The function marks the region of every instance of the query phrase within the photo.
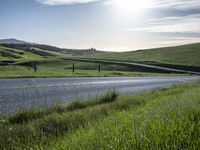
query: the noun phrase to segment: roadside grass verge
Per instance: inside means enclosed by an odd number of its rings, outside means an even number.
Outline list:
[[[57,106],[57,108],[51,108],[46,110],[42,110],[41,116],[34,112],[33,115],[28,114],[28,111],[22,115],[15,115],[11,117],[5,117],[1,119],[0,128],[0,149],[52,149],[55,144],[55,149],[127,149],[132,147],[141,148],[142,145],[152,148],[153,143],[147,141],[153,141],[156,146],[164,148],[168,145],[170,149],[170,142],[175,149],[178,148],[177,144],[182,140],[183,144],[186,139],[197,147],[199,143],[194,141],[194,137],[198,138],[198,132],[195,133],[199,127],[200,123],[199,118],[199,107],[200,103],[198,97],[200,94],[200,84],[197,83],[174,86],[170,88],[164,88],[160,90],[142,94],[118,97],[115,92],[105,95],[96,102],[87,101],[83,102],[78,101],[74,102],[67,106]],[[172,126],[174,130],[170,130],[170,127],[165,126],[167,123]],[[190,130],[185,132],[181,130],[184,130],[186,125]],[[180,148],[189,147],[192,145],[188,144],[184,147],[180,144]],[[183,122],[184,116],[186,117],[186,122]],[[168,140],[164,139],[165,136]],[[16,119],[10,119],[13,117]],[[49,111],[50,113],[45,113]]]
[[[0,122],[0,139],[1,137],[0,145],[0,149],[10,149],[29,148],[33,146],[33,144],[40,143],[44,144],[50,142],[49,140],[53,138],[57,138],[67,132],[78,128],[82,126],[89,121],[93,121],[97,119],[105,116],[109,113],[111,113],[111,110],[105,106],[112,102],[116,101],[118,95],[115,91],[111,91],[99,97],[96,101],[92,100],[85,101],[81,102],[82,101],[76,101],[69,104],[63,105],[57,105],[49,109],[31,110],[30,111],[26,110],[19,112],[12,116],[2,116]]]
[[[177,89],[173,89],[173,92],[161,97],[156,97],[145,105],[136,109],[131,108],[128,110],[123,111],[110,116],[102,120],[95,122],[89,123],[86,128],[82,128],[73,133],[66,135],[64,139],[59,140],[56,145],[53,149],[68,149],[66,150],[74,149],[78,150],[89,149],[107,149],[105,150],[114,149],[192,149],[197,150],[200,146],[200,85],[197,87],[193,87],[190,89],[186,88],[185,90],[174,93]]]
[[[26,123],[35,119],[38,119],[50,114],[57,113],[61,114],[66,112],[69,111],[74,111],[80,109],[85,109],[85,108],[101,104],[106,103],[108,103],[116,101],[118,94],[116,91],[110,91],[105,94],[96,98],[97,99],[91,99],[84,101],[83,99],[82,101],[78,99],[73,101],[72,102],[68,104],[64,103],[58,103],[54,105],[53,104],[50,108],[44,109],[43,108],[37,109],[23,109],[15,114],[8,117],[7,120],[10,124],[19,124]]]

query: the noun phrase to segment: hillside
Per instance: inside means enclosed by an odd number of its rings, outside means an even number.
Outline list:
[[[87,55],[87,56],[97,52],[93,49],[89,50],[68,50],[67,53],[62,52],[61,49],[55,47],[44,45],[17,44],[0,44],[0,77],[6,78],[11,77],[55,77],[88,76],[141,76],[143,75],[148,76],[152,76],[152,73],[143,73],[134,71],[131,71],[131,68],[127,66],[123,66],[111,64],[101,64],[101,73],[98,73],[98,69],[99,63],[91,62],[84,62],[64,60],[63,58],[70,58],[74,56]],[[36,62],[37,66],[37,72],[35,72],[33,67]],[[75,66],[75,73],[72,72],[72,67],[73,63]],[[162,75],[156,73],[153,75]]]
[[[4,46],[0,46],[0,61],[6,61],[11,60],[9,61],[13,60],[17,61],[18,60],[30,60],[42,58],[41,55],[39,55],[29,52],[17,49],[5,47]]]
[[[200,49],[200,44],[193,44],[174,47],[152,49],[148,50],[144,50],[128,52],[115,53],[99,51],[92,49],[80,50],[64,49],[52,46],[47,45],[35,44],[9,44],[5,43],[0,45],[0,71],[1,69],[0,77],[52,77],[75,76],[138,76],[145,75],[145,76],[154,74],[159,72],[154,70],[146,68],[139,67],[113,63],[106,63],[98,62],[92,59],[88,61],[83,61],[76,59],[81,57],[88,58],[111,59],[128,61],[132,61],[149,64],[171,68],[192,71],[200,72],[200,54],[199,47]],[[37,73],[34,73],[33,70],[34,63],[37,63]],[[73,63],[75,66],[75,72],[77,73],[72,73],[72,67]],[[98,68],[101,64],[101,73],[98,73]]]
[[[86,55],[102,54],[106,53],[103,51],[99,51],[93,48],[89,49],[69,49],[59,48],[54,46],[39,44],[24,43],[20,44],[12,43],[1,43],[0,41],[0,46],[6,47],[8,48],[12,48],[21,50],[33,53],[36,53],[32,51],[34,50],[32,49],[35,49],[43,51],[48,51],[48,53],[51,52],[56,52],[62,54],[69,54],[74,56],[81,55],[79,56]]]
[[[160,48],[158,48],[146,50],[142,50],[127,52],[116,52],[104,55],[105,54],[96,55],[92,56],[95,58],[108,59],[122,60],[129,61],[138,61],[156,63],[160,63],[175,64],[179,65],[196,66],[200,66],[200,43],[195,43],[197,44],[192,44],[179,46]]]

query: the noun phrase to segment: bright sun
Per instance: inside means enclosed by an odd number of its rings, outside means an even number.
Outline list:
[[[140,9],[144,9],[147,8],[150,3],[149,0],[113,0],[113,5],[119,9],[125,11],[132,11]]]

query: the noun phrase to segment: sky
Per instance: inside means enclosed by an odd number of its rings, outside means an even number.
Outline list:
[[[159,47],[179,45],[191,43],[200,42],[200,0],[0,0],[0,39],[14,38],[31,42],[46,44],[52,45],[65,48],[95,48],[99,50],[114,51],[126,51]]]

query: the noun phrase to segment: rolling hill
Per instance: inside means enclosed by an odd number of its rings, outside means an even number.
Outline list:
[[[52,57],[58,56],[67,57],[83,57],[90,58],[107,59],[127,61],[135,62],[139,62],[147,64],[160,65],[180,65],[187,66],[200,67],[200,43],[191,44],[178,46],[158,48],[143,50],[134,51],[126,52],[111,52],[99,51],[93,48],[89,49],[72,49],[60,48],[53,46],[41,44],[35,44],[19,40],[13,39],[8,39],[4,40],[0,40],[0,61],[4,60],[29,58],[33,57],[33,59],[37,58]],[[28,53],[29,57],[25,57]]]
[[[105,59],[124,60],[122,61],[144,62],[150,64],[171,64],[176,65],[195,66],[200,66],[200,43],[194,43],[196,44],[191,44],[179,46],[170,47],[158,48],[145,50],[141,50],[128,52],[115,52],[107,54],[101,54],[91,56],[94,58]]]
[[[147,64],[169,68],[189,71],[193,71],[200,72],[200,43],[179,46],[171,47],[159,48],[146,50],[142,50],[127,52],[110,52],[98,51],[95,49],[65,49],[47,45],[39,44],[27,43],[23,44],[7,43],[2,43],[0,46],[0,68],[1,72],[0,76],[4,77],[25,76],[29,77],[38,76],[52,77],[59,76],[75,76],[71,72],[73,63],[78,71],[82,73],[84,70],[84,76],[89,76],[92,75],[87,73],[91,72],[95,75],[100,75],[104,76],[109,74],[98,74],[97,69],[100,63],[101,65],[101,69],[105,71],[111,72],[111,75],[117,75],[121,76],[125,74],[131,76],[135,73],[142,72],[151,72],[155,73],[154,71],[147,68],[126,65],[122,64],[97,62],[96,59],[113,60],[136,62],[143,64]],[[35,62],[37,62],[37,67],[39,71],[37,74],[33,74],[32,67]],[[81,58],[88,58],[84,61],[78,60]],[[77,76],[83,76],[83,74],[77,73]]]
[[[30,60],[42,58],[42,57],[43,56],[39,55],[29,52],[18,49],[5,47],[4,46],[0,46],[0,61],[7,61],[11,60],[9,61],[14,60],[12,61],[16,60],[14,61],[21,60]]]
[[[60,48],[53,46],[41,44],[38,44],[24,41],[15,39],[0,39],[0,45],[2,49],[2,47],[16,49],[21,50],[23,51],[32,53],[38,55],[47,56],[52,55],[52,52],[54,53],[53,55],[58,55],[65,54],[75,56],[91,55],[100,54],[106,53],[103,51],[99,51],[93,48],[87,49],[72,49]]]

